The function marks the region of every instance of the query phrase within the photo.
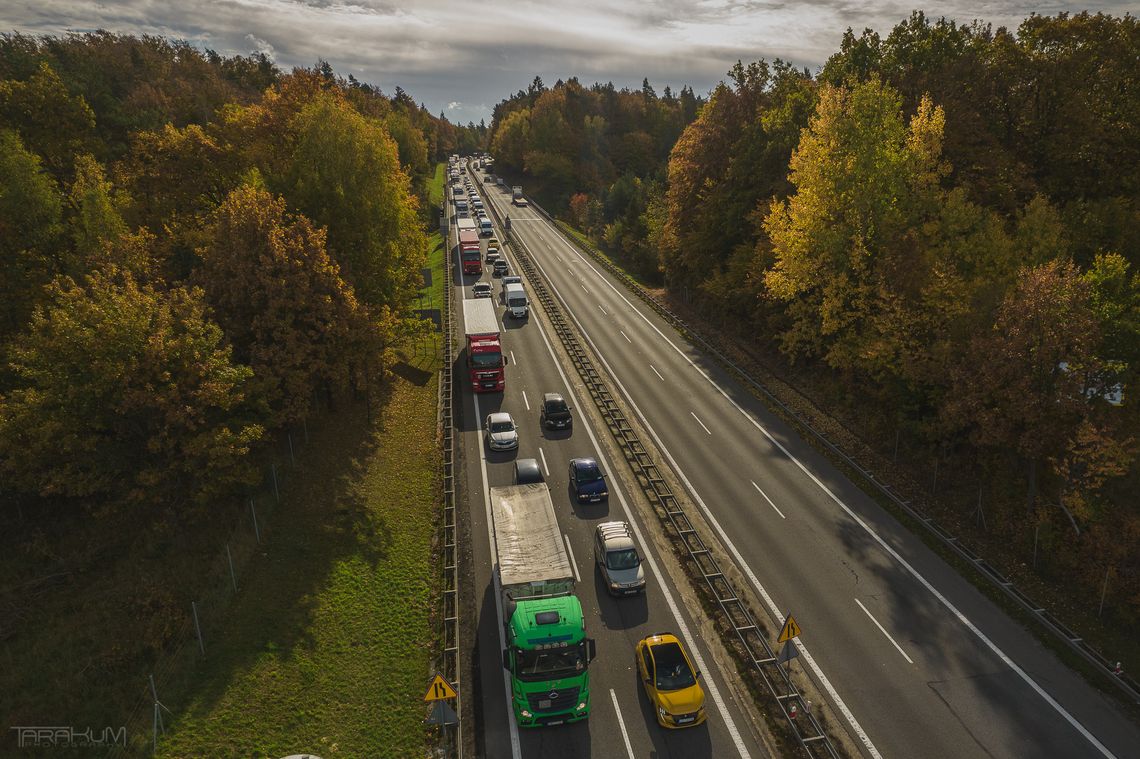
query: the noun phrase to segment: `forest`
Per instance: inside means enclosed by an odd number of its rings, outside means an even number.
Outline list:
[[[41,39],[13,33],[0,39],[0,271],[0,343],[6,359],[0,373],[0,465],[6,498],[129,512],[129,518],[180,524],[201,517],[211,499],[240,487],[251,479],[250,452],[275,431],[304,418],[318,394],[382,382],[392,345],[420,322],[410,317],[411,296],[421,284],[427,213],[418,189],[439,158],[480,136],[429,114],[399,88],[391,97],[353,79],[338,79],[327,64],[283,74],[262,56],[224,58],[179,42],[98,33]]]
[[[900,440],[988,491],[987,527],[997,542],[1019,546],[1018,563],[1040,549],[1051,557],[1051,577],[1095,599],[1112,579],[1114,616],[1133,628],[1140,619],[1140,471],[1137,459],[1137,382],[1140,377],[1140,85],[1140,26],[1136,18],[1087,14],[1028,17],[1016,30],[930,18],[917,11],[886,34],[847,31],[840,48],[815,75],[781,61],[738,62],[706,99],[655,93],[646,81],[640,92],[562,80],[548,90],[541,81],[498,104],[488,138],[498,169],[514,173],[543,204],[650,286],[660,286],[671,301],[706,313],[762,354],[815,383],[881,450]],[[958,507],[969,517],[978,496]]]

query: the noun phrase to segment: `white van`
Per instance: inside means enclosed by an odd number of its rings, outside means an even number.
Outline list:
[[[464,218],[468,216],[468,205],[467,201],[461,199],[455,201],[457,217]]]
[[[528,315],[528,301],[522,284],[518,283],[509,283],[503,289],[503,297],[509,313],[516,318],[526,318]]]
[[[490,219],[485,217],[479,223],[480,236],[493,236],[494,232],[492,223]]]

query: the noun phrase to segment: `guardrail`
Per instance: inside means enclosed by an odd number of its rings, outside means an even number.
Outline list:
[[[738,378],[757,389],[766,399],[912,518],[925,527],[938,541],[977,569],[979,573],[1038,622],[1041,628],[1052,634],[1111,681],[1136,703],[1140,703],[1140,682],[1122,671],[1119,666],[1092,647],[1045,608],[1031,599],[995,568],[963,544],[918,507],[898,494],[889,483],[883,482],[810,424],[804,416],[774,395],[765,385],[748,374],[728,358],[697,330],[674,314],[631,277],[604,256],[570,236],[562,234],[577,248],[597,262],[654,310],[661,317],[712,356]],[[547,212],[531,200],[529,206],[557,227],[557,221]]]
[[[459,613],[460,609],[456,509],[454,428],[453,423],[453,383],[452,370],[454,358],[452,335],[452,291],[453,261],[450,251],[450,234],[444,237],[445,254],[443,297],[441,320],[442,364],[440,374],[437,424],[442,436],[443,479],[442,506],[442,554],[443,574],[442,597],[442,637],[443,647],[440,673],[456,690],[456,713],[460,716],[456,727],[454,753],[450,752],[447,727],[443,727],[440,732],[444,756],[463,758],[463,683],[460,676],[461,670]]]
[[[686,551],[690,566],[703,580],[707,598],[719,609],[723,626],[730,631],[729,647],[743,663],[758,676],[785,718],[789,731],[810,757],[840,757],[825,731],[792,681],[787,670],[776,658],[765,633],[719,567],[715,558],[675,497],[654,460],[639,439],[571,327],[563,317],[561,308],[547,287],[523,241],[512,234],[509,246],[525,273],[529,284],[591,396],[659,517]],[[502,224],[496,207],[489,203],[491,212]]]

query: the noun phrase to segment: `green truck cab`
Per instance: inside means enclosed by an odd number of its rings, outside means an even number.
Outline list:
[[[508,624],[508,647],[504,652],[504,665],[511,674],[513,707],[520,727],[547,726],[578,721],[589,717],[590,698],[588,665],[595,655],[594,641],[586,637],[583,614],[579,600],[573,594],[545,599],[522,601],[517,604]]]
[[[549,492],[544,483],[490,488],[497,571],[497,576],[506,643],[502,661],[510,676],[514,714],[519,727],[553,726],[587,719],[590,710],[589,663],[596,657],[595,642],[586,635],[585,620],[579,600],[573,595],[575,576],[563,544]]]

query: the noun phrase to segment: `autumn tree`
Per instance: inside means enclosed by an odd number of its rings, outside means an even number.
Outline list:
[[[318,385],[346,380],[353,366],[362,365],[371,351],[377,351],[378,334],[326,251],[324,230],[315,229],[306,217],[287,215],[285,201],[258,187],[244,185],[234,190],[214,215],[209,245],[199,250],[201,262],[194,275],[235,352],[235,359],[253,368],[257,396],[271,408],[270,426],[276,427],[305,417]]]
[[[0,128],[0,175],[4,178],[0,185],[0,292],[4,293],[0,308],[0,340],[23,326],[30,314],[33,306],[41,300],[42,289],[52,278],[68,269],[66,247],[61,243],[63,202],[57,183],[43,168],[40,158],[26,148],[18,135],[10,130]]]
[[[366,119],[333,93],[323,93],[301,109],[291,124],[293,148],[286,175],[270,178],[270,188],[282,187],[287,200],[316,223],[328,229],[328,246],[342,273],[364,303],[374,307],[385,305],[398,312],[403,310],[418,287],[425,249],[424,238],[417,216],[417,204],[406,173],[402,170],[394,141],[380,124]]]
[[[105,261],[104,253],[108,245],[120,240],[129,233],[119,209],[125,203],[125,199],[115,192],[113,185],[106,177],[102,166],[89,153],[76,156],[74,175],[68,198],[72,217],[70,226],[78,259],[85,262],[93,268]]]
[[[164,292],[113,269],[91,274],[81,285],[66,277],[51,285],[48,302],[35,313],[28,328],[10,343],[8,357],[17,383],[0,398],[0,467],[7,487],[42,496],[83,499],[90,503],[149,508],[200,505],[237,484],[250,483],[256,474],[247,453],[263,432],[246,407],[245,389],[252,372],[233,363],[219,327],[208,320],[200,291],[179,289]]]
[[[1040,467],[1049,457],[1063,457],[1071,447],[1086,459],[1094,456],[1089,450],[1097,435],[1089,433],[1080,441],[1077,435],[1099,395],[1089,396],[1089,379],[1098,376],[1103,366],[1095,351],[1098,345],[1098,326],[1090,304],[1090,287],[1071,263],[1053,261],[1023,270],[1001,305],[991,329],[974,337],[960,366],[956,368],[942,413],[952,426],[968,429],[971,441],[982,449],[1015,451],[1024,464],[1028,480],[1027,501],[1031,509],[1038,496]]]
[[[905,324],[930,265],[922,259],[924,247],[917,232],[939,209],[938,181],[945,170],[939,158],[944,114],[926,100],[908,125],[904,122],[897,93],[875,80],[847,88],[826,87],[821,91],[818,109],[792,158],[790,179],[797,191],[786,201],[774,201],[764,223],[776,260],[764,279],[771,296],[791,303],[793,326],[784,337],[787,350],[823,356],[832,367],[845,370],[858,369],[878,374],[891,371],[899,349],[894,328]]]
[[[25,81],[0,81],[0,127],[18,131],[27,147],[44,159],[45,165],[58,178],[67,178],[72,167],[74,154],[90,147],[93,141],[95,121],[94,114],[83,97],[71,94],[55,70],[46,62],[41,62],[35,74]]]

